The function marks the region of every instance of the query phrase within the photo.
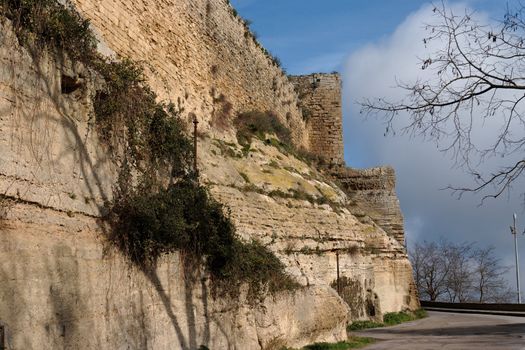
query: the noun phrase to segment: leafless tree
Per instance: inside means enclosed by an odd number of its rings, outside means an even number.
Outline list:
[[[413,265],[415,281],[421,299],[433,301],[464,302],[508,302],[513,297],[504,275],[508,270],[494,254],[494,247],[476,248],[474,243],[465,242],[461,243],[453,243],[442,238],[439,243],[431,242],[416,243],[413,248],[409,250],[409,257]]]
[[[472,264],[471,260],[473,243],[460,243],[456,244],[444,241],[442,245],[443,254],[448,263],[448,275],[446,279],[446,290],[449,298],[448,302],[467,302],[469,299],[471,294],[473,282],[472,269]]]
[[[421,58],[421,69],[431,71],[431,78],[410,83],[399,83],[399,87],[407,91],[406,98],[400,101],[389,101],[383,98],[365,100],[360,103],[365,114],[380,114],[387,119],[387,132],[392,130],[394,122],[402,112],[409,114],[409,122],[403,126],[405,132],[422,135],[440,143],[442,149],[452,153],[458,165],[464,166],[474,177],[475,184],[470,187],[450,187],[461,195],[467,191],[481,193],[483,199],[490,197],[496,198],[509,189],[513,182],[524,175],[525,161],[523,154],[525,147],[525,6],[521,6],[516,10],[508,10],[502,21],[493,26],[480,23],[475,12],[465,11],[459,15],[453,12],[442,3],[434,7],[433,11],[438,18],[437,24],[427,25],[428,36],[422,40],[424,45],[436,45],[440,48],[429,57]],[[479,165],[489,157],[505,157],[501,164],[487,172],[481,170]],[[488,142],[479,138],[482,128],[490,128],[498,134]]]
[[[493,302],[500,301],[508,296],[508,286],[503,277],[503,276],[509,269],[508,267],[502,266],[500,260],[494,256],[494,247],[475,249],[473,256],[472,257],[473,265],[472,273],[474,282],[473,287],[474,294],[477,295],[477,301],[481,303],[486,302]]]
[[[442,253],[443,246],[434,242],[425,242],[421,243],[416,243],[413,249],[409,250],[409,256],[414,269],[414,275],[420,298],[427,300],[434,301],[438,300],[447,293],[447,286],[448,270],[449,266],[447,261]]]

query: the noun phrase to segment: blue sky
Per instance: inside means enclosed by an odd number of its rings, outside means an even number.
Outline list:
[[[279,57],[288,73],[293,74],[302,74],[320,71],[328,72],[341,69],[345,58],[355,50],[371,42],[380,40],[389,35],[409,14],[431,2],[420,0],[337,0],[325,1],[303,0],[231,0],[232,4],[244,18],[252,21],[251,29],[258,34],[259,40],[266,48]],[[491,13],[497,18],[502,18],[505,0],[473,0],[469,2],[474,8]]]
[[[524,193],[525,181],[520,181],[511,192],[496,200],[490,200],[479,208],[480,196],[468,195],[459,200],[450,193],[441,189],[449,185],[471,185],[472,179],[462,170],[454,167],[449,155],[439,151],[435,144],[406,136],[384,136],[385,127],[381,120],[363,118],[357,101],[367,98],[382,97],[400,99],[402,91],[395,88],[397,79],[416,80],[421,72],[418,58],[428,53],[421,40],[425,35],[425,24],[433,20],[431,2],[419,0],[335,0],[331,1],[267,0],[231,0],[242,17],[253,21],[251,27],[258,35],[260,42],[279,59],[289,74],[340,71],[343,78],[343,112],[345,159],[348,165],[359,168],[388,164],[395,168],[397,176],[397,191],[405,218],[405,228],[408,242],[436,240],[441,236],[456,242],[466,241],[477,242],[481,246],[493,245],[505,265],[514,266],[513,241],[509,231],[513,211],[518,213],[518,230],[523,231],[525,224],[525,204],[518,194]],[[466,0],[446,2],[457,13],[463,13],[467,7],[475,12],[481,22],[494,25],[503,18],[507,2],[503,0]],[[525,235],[520,238],[522,281],[525,276]],[[497,158],[482,165],[488,169],[497,163]],[[507,275],[510,282],[515,284],[513,270]],[[482,130],[488,136],[495,131],[486,127]]]

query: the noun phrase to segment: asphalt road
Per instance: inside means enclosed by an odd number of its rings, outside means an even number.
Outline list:
[[[428,312],[429,317],[421,320],[405,323],[397,326],[367,330],[358,332],[352,332],[352,335],[364,336],[378,339],[377,343],[367,347],[366,350],[428,350],[432,349],[447,350],[467,350],[471,349],[482,350],[500,349],[505,350],[525,350],[525,317],[519,317],[454,313],[436,312]]]

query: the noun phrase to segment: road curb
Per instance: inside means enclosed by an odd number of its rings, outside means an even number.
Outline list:
[[[423,307],[425,310],[430,311],[442,312],[455,313],[478,314],[494,315],[503,316],[525,317],[525,312],[517,311],[508,311],[486,310],[464,309],[449,308],[427,307]]]

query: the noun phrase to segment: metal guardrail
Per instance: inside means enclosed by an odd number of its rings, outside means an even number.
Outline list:
[[[425,309],[431,311],[456,312],[461,313],[472,313],[496,315],[515,316],[525,317],[525,304],[498,304],[492,303],[488,304],[482,303],[455,303],[437,302],[421,301],[421,306]]]

